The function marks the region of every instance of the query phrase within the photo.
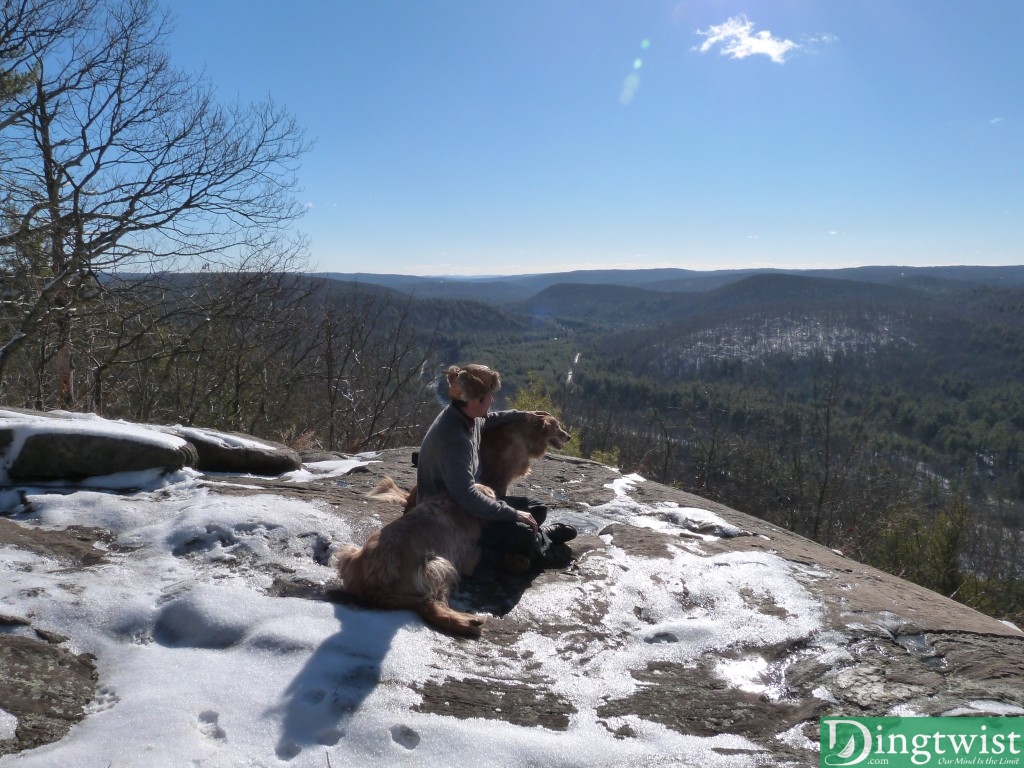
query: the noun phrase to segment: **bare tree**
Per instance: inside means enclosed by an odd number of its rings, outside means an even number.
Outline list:
[[[323,405],[323,415],[314,426],[324,431],[325,447],[353,452],[385,447],[419,439],[424,415],[426,376],[433,335],[416,326],[412,313],[412,296],[401,300],[381,292],[356,289],[335,290],[327,297],[316,335],[317,357],[310,376],[316,387],[312,395]]]
[[[0,113],[0,131],[12,123],[18,112],[7,103],[9,99],[28,88],[35,80],[35,63],[72,29],[80,25],[91,10],[92,0],[6,0],[0,8],[0,104],[6,107]]]
[[[288,112],[271,102],[226,106],[217,103],[208,84],[171,66],[163,45],[169,23],[153,0],[72,1],[24,0],[2,6],[3,30],[19,22],[13,17],[51,19],[51,25],[38,29],[21,27],[4,69],[17,73],[19,82],[2,106],[0,121],[0,196],[4,216],[0,234],[0,271],[11,278],[0,297],[9,327],[0,339],[0,375],[16,350],[46,328],[53,338],[59,400],[70,405],[76,310],[90,303],[103,303],[111,290],[130,288],[138,296],[148,295],[130,280],[110,281],[112,274],[141,276],[165,270],[225,269],[268,272],[288,265],[302,256],[305,244],[290,231],[301,211],[294,197],[294,165],[307,147],[302,132]]]

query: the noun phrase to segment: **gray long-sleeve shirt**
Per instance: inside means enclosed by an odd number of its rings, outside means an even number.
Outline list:
[[[421,444],[417,466],[417,503],[444,492],[463,510],[485,521],[516,520],[516,510],[504,502],[493,500],[482,494],[474,486],[479,476],[479,448],[482,431],[499,424],[524,419],[527,412],[512,410],[488,413],[486,417],[474,419],[466,416],[453,402],[441,412],[428,430]]]

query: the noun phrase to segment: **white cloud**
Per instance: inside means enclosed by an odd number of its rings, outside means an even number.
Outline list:
[[[825,33],[821,34],[804,36],[801,43],[798,47],[802,52],[814,55],[818,53],[820,47],[836,44],[839,38],[835,35],[830,33]]]
[[[731,18],[719,25],[712,25],[706,30],[697,30],[697,34],[708,38],[700,45],[699,52],[704,53],[721,44],[720,54],[736,59],[742,59],[752,55],[765,55],[777,63],[783,63],[787,54],[802,46],[790,40],[775,38],[768,30],[754,32],[754,24],[743,14]]]
[[[813,35],[806,38],[806,42],[812,44],[823,44],[828,45],[836,43],[839,39],[836,35],[829,33],[824,33],[817,35]]]

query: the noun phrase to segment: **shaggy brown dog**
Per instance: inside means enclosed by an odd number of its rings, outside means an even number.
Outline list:
[[[450,590],[461,576],[469,575],[476,566],[481,554],[478,544],[481,532],[480,520],[460,510],[448,497],[440,496],[425,501],[372,535],[361,549],[349,544],[336,556],[336,565],[347,593],[365,605],[392,610],[411,610],[419,614],[426,622],[443,631],[458,635],[479,637],[485,619],[479,616],[454,610],[447,603]],[[494,498],[493,490],[478,484],[478,490]]]
[[[505,496],[509,487],[515,480],[529,475],[531,461],[543,455],[549,446],[560,450],[571,437],[554,416],[542,412],[528,414],[526,419],[498,425],[482,433],[480,452],[480,482],[493,490],[497,496]],[[404,505],[407,511],[416,504],[416,485],[406,493],[388,476],[384,476],[368,495],[387,501]]]

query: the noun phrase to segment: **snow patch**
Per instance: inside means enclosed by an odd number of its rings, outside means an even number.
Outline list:
[[[248,449],[256,451],[263,451],[280,447],[251,436],[227,433],[206,429],[176,425],[173,429],[175,434],[189,441],[210,443],[224,449]]]
[[[17,717],[0,708],[0,741],[11,739],[15,737],[18,721]]]
[[[346,475],[354,469],[374,462],[368,454],[344,459],[304,463],[302,468],[282,475],[285,481],[297,483]]]
[[[1003,702],[988,700],[971,700],[965,705],[942,713],[942,716],[951,717],[974,716],[993,716],[1016,717],[1024,716],[1024,708]]]

